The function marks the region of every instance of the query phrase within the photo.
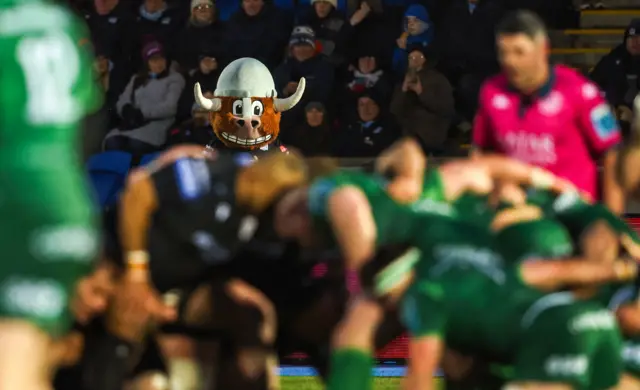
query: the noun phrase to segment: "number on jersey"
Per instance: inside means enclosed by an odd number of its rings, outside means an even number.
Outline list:
[[[73,88],[78,78],[80,69],[80,59],[74,43],[66,34],[60,32],[43,36],[22,38],[17,47],[17,58],[24,72],[27,93],[26,110],[25,114],[29,123],[36,125],[63,125],[72,123],[78,120],[82,114],[82,110],[73,95]]]

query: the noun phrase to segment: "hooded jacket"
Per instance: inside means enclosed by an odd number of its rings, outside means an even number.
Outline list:
[[[626,48],[626,41],[629,37],[630,29],[634,27],[634,23],[640,24],[640,20],[634,20],[628,28],[626,29],[622,43],[614,48],[611,52],[604,56],[596,65],[590,74],[590,78],[597,83],[605,94],[608,101],[612,106],[617,107],[621,105],[631,107],[634,98],[639,86],[638,78],[640,75],[640,56],[632,56]],[[635,75],[635,86],[632,79]]]
[[[393,55],[393,70],[398,73],[403,73],[406,69],[408,60],[407,57],[408,53],[407,48],[418,45],[425,47],[432,43],[434,36],[434,29],[427,9],[423,6],[418,4],[410,5],[404,15],[403,22],[403,36],[406,36],[406,42],[405,49],[396,46]],[[419,35],[410,35],[407,31],[408,24],[407,17],[415,17],[423,23],[424,30]]]

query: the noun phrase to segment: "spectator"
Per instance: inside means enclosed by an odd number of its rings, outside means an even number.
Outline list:
[[[203,91],[215,91],[217,83],[221,70],[217,59],[212,52],[203,51],[199,58],[198,69],[190,75],[188,77],[187,85],[192,86],[199,82]],[[182,121],[191,116],[193,104],[195,103],[195,100],[192,88],[185,88],[180,99],[178,109],[178,121]]]
[[[477,109],[478,96],[481,84],[486,78],[499,70],[495,45],[495,27],[502,17],[504,10],[496,0],[453,0],[445,13],[438,34],[439,47],[442,48],[442,57],[439,63],[440,70],[444,73],[456,90],[456,106],[467,121],[471,121]]]
[[[332,129],[329,123],[325,106],[319,102],[310,102],[305,107],[305,122],[293,129],[288,136],[286,134],[283,141],[289,146],[297,148],[305,156],[311,156],[330,155],[331,151],[332,133]]]
[[[103,88],[105,97],[102,109],[107,120],[109,129],[117,125],[117,114],[115,108],[118,98],[126,85],[128,78],[128,74],[123,70],[121,65],[116,64],[111,61],[109,52],[102,46],[95,44],[95,53],[96,57],[94,62],[95,74],[97,78],[97,84]]]
[[[246,57],[252,57],[264,63],[269,69],[273,69],[281,61],[283,54],[282,47],[285,47],[291,24],[286,19],[283,12],[277,8],[271,3],[267,3],[263,0],[242,0],[240,9],[230,19],[227,26],[224,40],[226,59],[225,64],[239,58]]]
[[[129,72],[131,69],[132,54],[135,52],[134,43],[131,39],[131,35],[134,30],[134,17],[126,5],[118,0],[93,0],[94,7],[87,12],[84,16],[91,32],[92,40],[96,46],[100,46],[106,52],[110,53],[110,60],[118,67]]]
[[[424,47],[418,46],[410,51],[408,58],[409,67],[402,83],[396,87],[392,101],[391,111],[399,122],[402,129],[403,135],[413,136],[420,142],[427,153],[434,154],[442,152],[454,112],[454,104],[452,87],[446,78],[434,68]]]
[[[298,25],[308,25],[314,30],[322,52],[334,65],[342,65],[344,61],[353,26],[361,22],[369,13],[370,9],[367,3],[362,3],[363,7],[355,13],[350,20],[346,20],[345,16],[337,9],[337,0],[311,0],[311,5],[307,11],[298,19]]]
[[[405,13],[403,22],[404,24],[402,35],[397,40],[397,46],[394,51],[393,56],[393,69],[396,74],[404,74],[407,67],[407,48],[418,45],[426,47],[433,41],[434,35],[434,30],[427,9],[423,6],[418,4],[410,5]]]
[[[209,120],[209,112],[200,108],[195,102],[192,106],[191,118],[182,123],[177,127],[171,130],[167,138],[167,146],[173,146],[181,144],[196,144],[205,146],[209,144],[214,136]],[[203,95],[208,98],[213,98],[213,92],[210,90],[204,90]]]
[[[200,56],[205,52],[210,53],[210,58],[218,62],[223,51],[222,40],[224,38],[222,25],[216,21],[216,10],[215,5],[212,0],[191,0],[191,14],[187,25],[177,36],[172,46],[173,58],[179,64],[182,71],[187,73],[192,74],[198,70],[200,61]]]
[[[350,72],[346,86],[346,92],[337,98],[342,102],[339,106],[345,108],[354,106],[359,95],[366,91],[373,90],[376,95],[379,96],[383,103],[388,102],[391,94],[391,81],[388,76],[378,65],[378,59],[365,51],[356,59],[356,61]],[[346,112],[342,111],[340,116],[344,118]]]
[[[138,10],[138,14],[136,20],[136,41],[139,49],[152,40],[158,41],[163,45],[167,45],[172,37],[176,34],[182,24],[179,10],[170,6],[165,0],[144,0]],[[137,67],[140,67],[138,62]]]
[[[357,119],[349,123],[339,131],[338,137],[335,147],[335,154],[339,157],[375,157],[391,144],[398,138],[399,134],[397,127],[392,118],[382,111],[379,99],[373,92],[365,92],[357,99]]]
[[[135,154],[143,154],[155,151],[165,144],[168,129],[174,122],[177,109],[177,103],[185,83],[181,75],[173,70],[169,69],[162,45],[158,42],[152,42],[144,46],[142,55],[145,66],[141,72],[133,76],[117,102],[117,111],[121,118],[121,122],[119,127],[110,131],[105,140],[105,149],[127,150]]]
[[[323,56],[317,54],[316,50],[314,30],[307,26],[299,26],[294,29],[289,43],[290,55],[274,72],[274,79],[278,96],[287,97],[295,92],[298,84],[298,80],[303,76],[306,80],[306,88],[300,104],[283,114],[284,127],[302,118],[302,111],[306,103],[312,101],[321,102],[325,104],[329,101],[334,81],[334,67],[326,61]]]
[[[638,91],[638,86],[640,74],[640,19],[634,19],[625,31],[623,42],[600,60],[590,75],[591,79],[598,84],[605,94],[608,101],[616,110],[618,119],[631,116],[631,110],[633,101]]]

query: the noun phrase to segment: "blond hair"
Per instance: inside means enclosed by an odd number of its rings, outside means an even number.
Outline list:
[[[236,183],[236,192],[238,204],[247,207],[255,212],[261,212],[265,210],[284,193],[288,190],[306,184],[308,180],[307,168],[302,158],[292,153],[288,154],[279,152],[274,152],[260,158],[253,164],[242,169]]]

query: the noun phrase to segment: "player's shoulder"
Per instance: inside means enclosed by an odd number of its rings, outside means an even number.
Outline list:
[[[600,96],[600,90],[595,84],[575,69],[561,65],[556,65],[554,69],[555,76],[556,88],[565,94],[570,95],[571,98],[578,100],[591,100]]]

